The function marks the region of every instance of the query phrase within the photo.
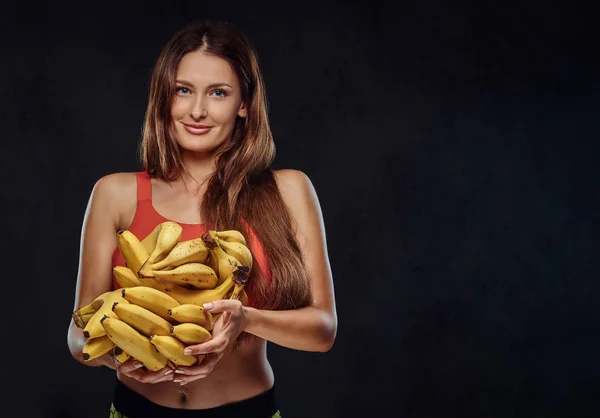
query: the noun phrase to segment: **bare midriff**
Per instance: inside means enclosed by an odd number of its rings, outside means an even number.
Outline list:
[[[268,390],[273,386],[274,380],[273,372],[266,355],[266,341],[255,337],[232,352],[226,352],[214,368],[207,376],[181,386],[178,382],[169,381],[153,384],[143,383],[123,375],[117,374],[119,380],[128,387],[154,403],[167,407],[182,409],[207,409],[251,398]],[[178,374],[173,374],[173,379],[177,379]]]

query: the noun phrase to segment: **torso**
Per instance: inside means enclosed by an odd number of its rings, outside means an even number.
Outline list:
[[[226,353],[208,376],[182,386],[171,381],[154,384],[146,384],[119,374],[116,375],[124,384],[153,402],[168,407],[184,409],[206,409],[249,398],[264,392],[273,386],[274,376],[266,355],[266,340],[254,338],[240,346],[234,353]],[[119,222],[118,229],[128,229],[141,239],[151,232],[155,225],[163,221],[172,220],[181,224],[183,228],[182,240],[195,238],[206,230],[199,217],[199,199],[190,199],[183,193],[174,193],[162,180],[152,179],[151,195],[149,200],[138,205],[136,173],[123,173],[128,177],[124,183],[123,196],[127,196],[119,208]],[[117,249],[113,255],[113,265],[124,265],[124,261]]]

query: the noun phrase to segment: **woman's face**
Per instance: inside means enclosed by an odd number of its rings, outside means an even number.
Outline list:
[[[177,143],[185,150],[191,152],[209,153],[216,149],[230,138],[237,117],[247,117],[247,110],[242,101],[240,86],[236,76],[228,62],[221,58],[198,51],[186,54],[181,60],[176,75],[176,90],[171,112]]]

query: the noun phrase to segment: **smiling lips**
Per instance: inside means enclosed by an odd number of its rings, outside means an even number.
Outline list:
[[[201,135],[205,134],[210,131],[212,127],[210,126],[198,124],[183,124],[184,127],[186,131],[192,134],[197,135]]]

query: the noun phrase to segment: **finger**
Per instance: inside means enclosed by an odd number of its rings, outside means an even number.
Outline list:
[[[133,370],[126,374],[127,376],[132,378],[143,383],[156,383],[164,381],[169,381],[173,379],[173,370],[169,368],[164,368],[157,371],[150,371],[142,369]]]
[[[117,368],[119,372],[126,374],[130,373],[132,371],[140,369],[144,366],[143,363],[140,362],[133,359],[130,359],[125,362],[120,364],[118,364]]]
[[[189,355],[202,355],[212,353],[216,353],[223,352],[229,344],[229,338],[223,334],[219,334],[219,335],[208,341],[204,343],[189,346],[184,349],[184,354]]]
[[[210,311],[211,313],[230,312],[234,312],[240,309],[241,305],[241,301],[234,299],[222,299],[220,300],[216,300],[210,303],[203,304],[204,309]]]
[[[165,371],[161,371],[157,372],[156,376],[152,378],[152,380],[148,383],[158,383],[166,381],[172,381],[174,378],[174,374],[172,369],[169,369]]]
[[[187,367],[178,369],[181,373],[183,370],[184,374],[179,373],[175,373],[174,376],[173,381],[180,384],[180,385],[184,385],[190,382],[206,377],[214,368],[222,356],[218,354],[214,353],[213,354],[207,355],[205,359],[201,364],[194,366]]]

